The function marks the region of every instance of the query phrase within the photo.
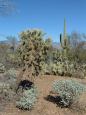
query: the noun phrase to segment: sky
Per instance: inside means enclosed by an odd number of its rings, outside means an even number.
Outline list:
[[[5,36],[11,36],[9,35],[16,36],[19,40],[19,33],[23,31],[28,29],[32,29],[37,28],[43,30],[44,33],[46,33],[46,38],[49,37],[51,37],[54,42],[59,42],[59,34],[63,32],[64,17],[66,19],[67,29],[67,33],[70,34],[74,31],[81,33],[85,33],[86,31],[86,0],[13,0],[14,3],[16,7],[16,11],[11,14],[7,16],[4,16],[0,15],[0,40],[5,40]]]

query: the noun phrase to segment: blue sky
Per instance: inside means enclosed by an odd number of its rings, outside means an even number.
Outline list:
[[[62,31],[63,33],[63,27],[64,17],[66,18],[67,26],[67,31],[69,34],[74,31],[80,32],[81,33],[85,33],[86,31],[86,0],[13,0],[17,8],[17,13],[14,13],[8,16],[0,16],[0,40],[4,40],[6,38],[1,36],[2,35],[8,36],[11,35],[18,37],[19,33],[24,30],[32,28],[38,28],[42,30],[46,33],[47,33],[47,36],[52,37],[52,40],[56,42],[60,41],[59,40],[59,35]]]

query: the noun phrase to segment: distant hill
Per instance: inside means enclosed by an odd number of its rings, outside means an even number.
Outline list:
[[[54,44],[52,44],[54,48],[61,49],[60,43],[54,42],[52,43]]]
[[[61,47],[60,43],[56,42],[53,42],[52,44],[54,48],[61,49]],[[9,44],[7,40],[3,40],[5,41],[0,41],[0,44]],[[84,44],[84,48],[86,49],[86,41]],[[16,45],[17,47],[19,44],[19,40]]]
[[[8,43],[7,40],[3,40],[5,41],[0,41],[0,44],[7,44]]]

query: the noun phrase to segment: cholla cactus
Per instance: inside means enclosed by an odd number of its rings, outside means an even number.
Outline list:
[[[21,42],[19,51],[21,59],[25,69],[28,71],[28,76],[31,77],[37,73],[38,71],[39,73],[39,66],[40,64],[41,58],[40,58],[42,54],[41,52],[42,46],[43,48],[42,44],[43,40],[42,42],[42,35],[43,33],[39,30],[28,30],[26,31],[25,31],[20,34]]]
[[[58,75],[59,75],[63,76],[64,74],[64,63],[60,62],[58,62],[57,65],[57,69]]]
[[[28,73],[27,77],[31,78],[34,76],[40,75],[39,74],[42,69],[41,65],[42,65],[41,63],[46,61],[46,59],[50,45],[49,42],[50,44],[50,39],[46,40],[43,39],[43,35],[44,35],[42,31],[37,29],[33,30],[28,30],[21,33],[20,36],[21,39],[19,51],[22,62],[25,69],[25,71],[26,69]]]

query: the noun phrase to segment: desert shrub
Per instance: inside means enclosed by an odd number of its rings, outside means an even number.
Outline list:
[[[0,82],[0,98],[1,100],[10,101],[14,99],[15,92],[11,89],[10,84],[4,82]]]
[[[58,81],[55,81],[53,84],[52,88],[53,92],[57,93],[57,95],[58,93],[61,98],[62,99],[60,103],[61,104],[64,106],[69,106],[74,102],[76,101],[79,96],[82,92],[86,91],[86,86],[77,82],[78,81],[70,80],[62,80]]]
[[[43,63],[45,64],[42,64],[42,72],[43,74],[52,75],[56,75],[57,69],[57,68],[56,64],[51,63],[49,64],[45,63],[47,64]]]
[[[35,87],[24,91],[22,96],[20,98],[16,103],[16,106],[20,109],[27,110],[31,110],[32,109],[34,105],[37,100],[38,94],[37,89]]]
[[[8,75],[9,79],[13,79],[15,82],[17,75],[17,71],[13,68],[9,69],[6,73]]]
[[[4,82],[9,84],[12,90],[15,90],[16,89],[16,85],[17,75],[17,71],[13,68],[9,69],[9,70],[5,72],[4,77]]]
[[[2,43],[0,43],[0,63],[3,63],[5,65],[7,57],[8,52],[7,54],[9,48],[8,44]]]
[[[7,82],[8,84],[8,80],[9,81],[13,82],[16,81],[17,75],[17,70],[16,70],[13,68],[10,69],[6,71],[4,72],[6,73],[1,74],[1,76],[0,80],[3,82]]]
[[[1,62],[0,65],[0,73],[4,73],[5,72],[5,68],[3,64]]]
[[[8,53],[7,60],[5,63],[6,69],[13,68],[18,68],[20,63],[21,63],[19,59],[19,57],[17,53],[17,51],[13,52],[9,51]]]
[[[17,74],[16,76],[16,70],[12,69],[11,69],[7,71],[3,74],[3,75],[1,79],[0,86],[0,99],[5,101],[6,102],[12,101],[16,99],[13,98],[16,98],[16,91],[15,93],[16,89],[16,78]]]

